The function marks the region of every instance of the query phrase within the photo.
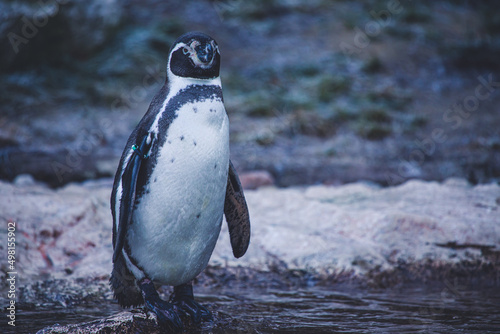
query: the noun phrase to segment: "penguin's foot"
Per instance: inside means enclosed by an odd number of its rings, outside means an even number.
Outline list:
[[[203,306],[198,303],[194,300],[193,289],[192,284],[182,284],[184,285],[175,286],[174,291],[170,298],[170,302],[176,306],[180,310],[185,314],[190,316],[194,324],[200,324],[202,320],[211,320],[211,315],[210,311]]]
[[[139,286],[142,292],[146,308],[148,310],[155,313],[157,317],[158,322],[160,326],[172,332],[181,332],[183,329],[183,325],[181,320],[178,314],[178,310],[176,306],[171,303],[165,301],[160,298],[155,288],[153,283],[149,279],[145,278],[139,282]]]

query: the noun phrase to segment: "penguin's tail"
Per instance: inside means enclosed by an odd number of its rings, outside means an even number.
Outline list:
[[[123,256],[118,256],[113,265],[113,270],[110,279],[110,285],[114,293],[114,297],[122,307],[135,307],[143,304],[144,302],[141,292],[136,283],[136,280],[134,276],[126,266]]]

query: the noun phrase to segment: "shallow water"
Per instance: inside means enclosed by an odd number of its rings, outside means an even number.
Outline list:
[[[268,333],[368,333],[495,333],[500,332],[500,287],[470,289],[447,283],[440,287],[416,286],[378,290],[347,287],[312,287],[295,290],[274,290],[244,288],[238,289],[212,289],[209,294],[197,294],[197,299],[219,313],[219,319],[213,322],[204,323],[199,333],[215,332],[234,333],[239,332]],[[65,324],[93,320],[119,312],[120,308],[114,303],[108,302],[99,306],[58,308],[50,310],[30,311],[20,311],[16,327],[17,331],[5,327],[6,321],[1,324],[2,332],[33,333],[42,328],[56,323]]]
[[[219,311],[231,312],[232,316],[260,332],[268,332],[297,333],[301,332],[314,333],[347,333],[351,332],[364,333],[485,333],[500,332],[500,289],[467,290],[448,284],[442,288],[408,287],[400,289],[372,291],[368,290],[354,290],[342,291],[317,287],[295,291],[271,291],[266,294],[255,295],[246,292],[232,298],[219,298],[213,301],[219,305]]]

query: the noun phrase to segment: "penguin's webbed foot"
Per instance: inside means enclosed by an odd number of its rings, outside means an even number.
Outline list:
[[[191,284],[182,284],[184,285],[175,286],[174,291],[170,298],[170,302],[174,305],[181,311],[185,314],[190,316],[194,324],[200,324],[202,320],[207,320],[211,319],[211,315],[210,311],[200,304],[194,300],[193,289]]]
[[[145,303],[146,309],[156,314],[159,325],[164,328],[172,332],[181,332],[183,329],[183,325],[181,320],[178,314],[178,310],[176,306],[171,303],[165,301],[160,298],[152,282],[148,279],[144,279],[139,283]]]
[[[177,307],[159,298],[156,300],[145,300],[145,304],[147,309],[155,313],[157,317],[158,323],[161,327],[165,328],[173,332],[181,332],[183,329],[183,325],[181,320],[177,312]]]

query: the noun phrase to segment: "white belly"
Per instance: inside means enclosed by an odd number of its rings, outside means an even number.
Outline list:
[[[134,212],[133,221],[128,233],[128,240],[133,258],[150,278],[163,284],[178,285],[191,280],[205,268],[215,246],[220,230],[222,219],[229,163],[229,122],[222,102],[217,100],[207,100],[201,104],[188,104],[178,111],[178,115],[168,129],[167,140],[159,152],[156,165],[145,193]]]

